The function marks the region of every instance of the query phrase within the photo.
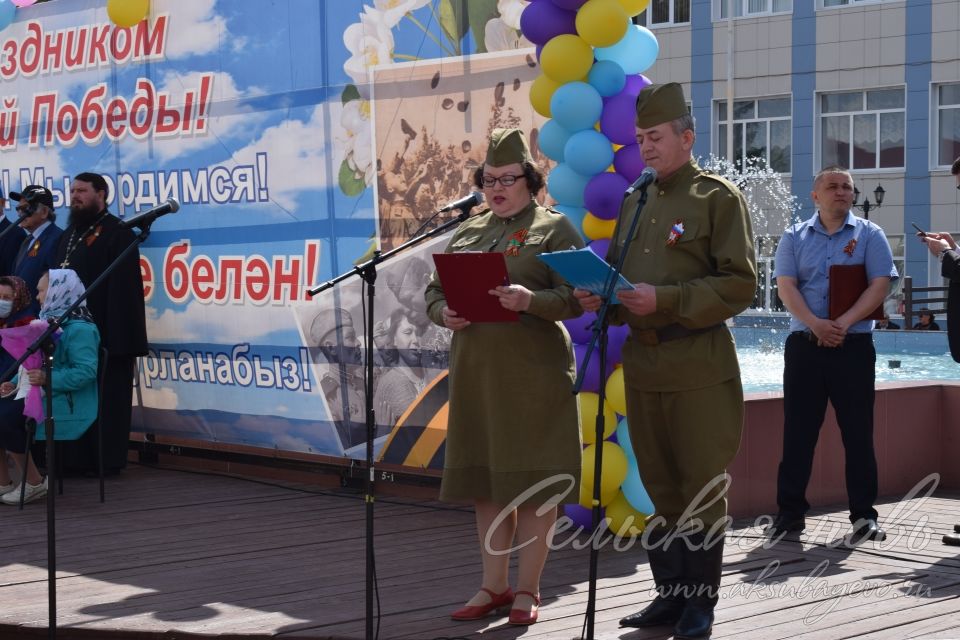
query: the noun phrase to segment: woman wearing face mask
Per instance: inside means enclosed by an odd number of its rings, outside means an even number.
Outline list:
[[[7,463],[8,451],[21,470],[28,457],[25,452],[26,442],[25,418],[23,414],[24,400],[15,400],[13,394],[0,397],[0,496],[12,491],[18,484],[22,474],[18,469],[10,469]],[[17,276],[0,276],[0,328],[10,328],[25,325],[35,319],[30,312],[32,296],[25,281]],[[6,350],[0,349],[0,375],[16,361]],[[28,482],[39,484],[42,479],[31,459],[28,464]]]
[[[84,302],[65,317],[66,312],[86,290],[75,271],[68,269],[53,269],[39,279],[37,299],[40,303],[40,320],[61,319],[61,331],[53,357],[53,415],[55,422],[55,436],[57,440],[74,440],[80,437],[96,419],[98,406],[97,383],[99,332]],[[47,495],[47,480],[41,478],[27,453],[25,462],[28,466],[26,489],[24,493],[24,502],[29,502]],[[44,369],[33,369],[21,374],[26,376],[31,385],[42,386],[47,378]],[[0,503],[10,505],[19,504],[21,490],[19,484],[0,496]],[[0,383],[0,395],[12,394],[16,387],[14,382]],[[38,424],[36,437],[38,441],[45,439],[44,424]]]

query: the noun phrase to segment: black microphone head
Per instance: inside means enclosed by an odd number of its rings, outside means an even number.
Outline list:
[[[656,170],[652,167],[647,166],[649,167],[645,167],[641,174],[642,175],[648,175],[647,181],[651,182],[657,179],[657,174]]]
[[[474,206],[475,206],[485,203],[485,197],[483,193],[478,191],[474,191],[471,195],[475,202]]]
[[[169,207],[171,213],[175,213],[180,209],[180,205],[179,201],[175,198],[169,198],[166,203]]]

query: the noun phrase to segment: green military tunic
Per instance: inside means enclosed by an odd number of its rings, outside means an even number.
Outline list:
[[[622,274],[632,283],[644,282],[656,286],[657,311],[641,318],[618,306],[614,317],[637,330],[656,328],[676,323],[691,329],[705,328],[722,322],[746,309],[752,301],[756,291],[756,269],[751,225],[746,204],[738,189],[723,178],[703,171],[692,160],[669,177],[652,185],[624,265]],[[739,376],[739,368],[731,334],[724,328],[717,330],[640,349],[632,348],[629,366],[632,373],[630,384],[647,391],[675,391],[709,386]],[[618,257],[640,194],[635,192],[622,204],[620,225],[608,257],[613,262]],[[671,241],[671,228],[679,222],[684,230],[675,241]]]
[[[748,307],[754,297],[757,279],[751,224],[744,197],[731,182],[701,170],[693,160],[647,189],[648,198],[623,265],[623,275],[632,283],[644,282],[656,286],[656,312],[640,318],[621,306],[614,307],[614,320],[628,324],[632,331],[622,351],[630,431],[642,478],[659,514],[669,519],[678,516],[705,484],[724,471],[738,449],[742,420],[742,390],[734,340],[723,322]],[[621,209],[619,226],[607,258],[613,263],[620,254],[640,193],[628,196]],[[650,345],[650,330],[677,324],[687,329],[716,329]],[[726,514],[723,500],[700,516],[709,524]]]
[[[578,316],[582,312],[567,283],[535,256],[541,253],[583,247],[583,241],[567,217],[532,203],[510,219],[502,219],[488,211],[471,218],[456,230],[445,252],[488,251],[504,252],[511,284],[522,285],[534,293],[529,308],[516,323],[475,323],[453,334],[450,352],[449,416],[441,499],[453,501],[484,500],[506,505],[537,482],[564,474],[579,480],[581,453],[578,407],[572,388],[575,377],[575,363],[570,339],[560,320]],[[435,272],[425,294],[430,320],[443,326],[444,294]],[[576,502],[579,496],[577,483],[564,497],[555,495],[570,487],[568,478],[529,498],[530,504],[561,501]],[[504,251],[525,229],[527,233],[516,256]]]

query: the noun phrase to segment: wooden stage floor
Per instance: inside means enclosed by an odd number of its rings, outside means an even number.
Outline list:
[[[132,465],[121,477],[108,480],[106,504],[98,503],[95,480],[70,479],[57,503],[58,638],[310,638],[355,639],[364,637],[364,506],[358,495]],[[754,522],[739,521],[726,547],[723,586],[713,638],[762,639],[791,638],[960,639],[960,549],[941,545],[940,536],[960,520],[960,494],[940,493],[898,502],[895,496],[878,507],[891,538],[881,545],[837,546],[848,526],[843,507],[817,511],[809,522],[820,529],[765,548]],[[587,595],[588,549],[569,544],[551,554],[542,583],[544,602],[539,623],[528,628],[508,627],[503,619],[454,624],[446,615],[473,594],[480,581],[472,512],[433,502],[384,498],[376,506],[376,554],[381,617],[379,639],[510,638],[580,638]],[[35,502],[19,513],[15,507],[0,508],[3,541],[0,562],[0,639],[46,637],[47,607],[45,507]],[[595,639],[669,638],[667,627],[643,632],[618,628],[617,619],[640,608],[649,599],[652,582],[645,554],[638,549],[614,550],[608,544],[600,553]]]

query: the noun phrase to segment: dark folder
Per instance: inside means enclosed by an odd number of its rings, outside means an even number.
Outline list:
[[[829,316],[831,320],[836,319],[852,307],[867,288],[868,284],[865,265],[859,264],[855,265],[832,265],[829,270]],[[868,320],[880,320],[884,318],[883,307],[883,302],[877,308],[863,319]]]
[[[499,298],[489,293],[492,288],[510,283],[504,257],[500,252],[483,253],[477,252],[432,254],[448,306],[462,317],[472,322],[519,322],[519,313],[501,307]]]

